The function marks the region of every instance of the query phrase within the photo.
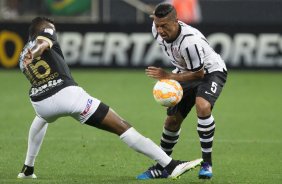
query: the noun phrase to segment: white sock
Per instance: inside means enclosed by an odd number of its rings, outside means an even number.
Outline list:
[[[136,151],[141,153],[145,155],[159,163],[162,167],[164,167],[168,165],[172,159],[158,146],[152,141],[150,139],[146,138],[135,130],[132,126],[130,129],[129,129],[121,135],[120,136],[121,140],[127,144],[130,147]]]
[[[29,132],[28,144],[28,148],[25,163],[25,165],[32,166],[34,166],[35,159],[39,151],[48,126],[48,123],[44,120],[43,119],[36,116],[31,125]]]

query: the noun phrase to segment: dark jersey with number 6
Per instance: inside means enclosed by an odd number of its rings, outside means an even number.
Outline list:
[[[70,86],[78,85],[73,79],[71,75],[70,71],[65,61],[60,47],[57,40],[56,34],[54,30],[49,28],[45,28],[42,32],[38,34],[35,38],[29,41],[25,46],[20,56],[19,63],[20,68],[32,85],[29,92],[29,95],[32,101],[39,101],[51,96],[63,88]],[[27,52],[28,49],[31,49],[39,39],[45,40],[49,43],[50,47],[49,49],[44,51],[41,57],[36,58],[30,63],[25,66],[23,62],[24,56]]]

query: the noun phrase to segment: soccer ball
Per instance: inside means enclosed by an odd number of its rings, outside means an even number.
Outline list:
[[[183,90],[180,84],[175,80],[167,79],[162,79],[164,80],[159,80],[155,85],[153,89],[153,94],[154,98],[157,102],[163,106],[167,107],[171,107],[176,105],[182,98],[183,94]]]

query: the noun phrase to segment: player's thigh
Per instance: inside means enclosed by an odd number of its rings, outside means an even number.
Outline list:
[[[101,103],[101,101],[87,93],[83,88],[75,86],[72,86],[64,89],[66,90],[62,92],[64,93],[61,93],[57,103],[61,110],[61,114],[63,114],[70,115],[81,123],[83,123],[89,119],[98,109],[99,108],[99,113],[102,108],[103,111],[105,108],[106,112],[108,110],[106,105]],[[100,114],[96,113],[96,115],[98,114],[98,117]]]
[[[225,84],[227,78],[227,74],[220,72],[214,72],[210,74],[208,74],[206,75],[202,81],[202,82],[198,87],[197,93],[196,95],[197,97],[201,97],[210,103],[211,107],[212,108],[220,95]]]
[[[85,91],[81,87],[75,86],[70,86],[65,88],[64,88],[52,96],[41,101],[37,102],[32,102],[33,105],[36,112],[39,117],[44,118],[48,123],[52,122],[61,117],[70,116],[83,124],[90,116],[96,112],[101,103],[101,101],[91,96]]]
[[[52,102],[52,97],[50,97],[43,100],[34,102],[35,101],[31,101],[31,103],[36,113],[37,117],[41,118],[39,119],[44,119],[45,121],[49,123],[55,121],[58,117],[57,118],[57,113],[56,111],[57,107]]]
[[[183,96],[180,102],[176,105],[167,109],[167,115],[170,116],[175,116],[178,112],[182,117],[184,120],[193,107],[195,103],[196,93],[195,86],[196,88],[196,83],[198,83],[198,81],[194,82],[182,82],[180,83],[183,89]]]
[[[131,126],[116,113],[105,104],[99,100],[91,96],[85,91],[79,87],[74,86],[72,87],[68,87],[63,93],[68,94],[67,97],[73,99],[66,102],[64,99],[63,95],[61,95],[59,104],[63,110],[65,108],[65,113],[69,114],[80,122],[98,128],[120,135],[128,129]]]

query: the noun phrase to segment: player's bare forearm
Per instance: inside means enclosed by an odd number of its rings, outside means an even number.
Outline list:
[[[179,81],[186,81],[200,79],[204,77],[204,70],[202,69],[196,72],[191,72],[189,71],[181,73],[171,73],[169,79],[173,79]]]
[[[186,81],[198,79],[203,78],[204,74],[204,70],[202,69],[196,72],[189,72],[189,71],[181,73],[169,73],[164,70],[164,69],[156,67],[150,66],[144,71],[146,71],[146,75],[153,78],[158,80],[165,79],[173,79],[179,81]]]
[[[44,40],[39,39],[38,41],[37,39],[35,46],[30,50],[32,54],[32,58],[36,58],[42,55],[43,52],[50,47],[48,42]]]
[[[170,73],[166,72],[164,69],[152,66],[149,66],[145,71],[146,75],[153,78],[158,80],[165,79],[169,79]]]
[[[35,46],[30,49],[28,49],[26,54],[25,54],[23,63],[25,68],[27,69],[27,67],[31,62],[32,64],[33,59],[38,57],[42,55],[43,52],[47,49],[49,49],[49,43],[47,41],[43,40],[37,40]]]

